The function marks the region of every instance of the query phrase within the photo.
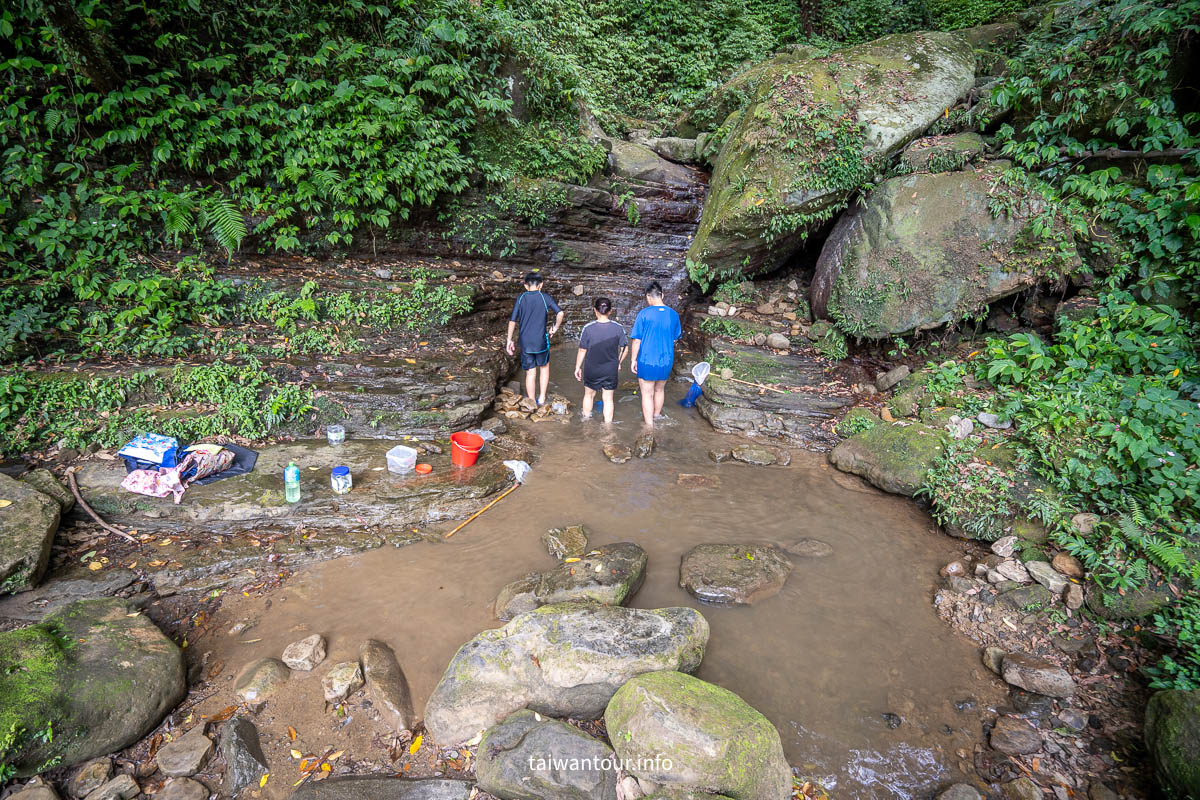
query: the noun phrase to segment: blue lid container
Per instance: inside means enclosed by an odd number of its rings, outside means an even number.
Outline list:
[[[337,477],[349,475],[350,471],[347,466],[337,466],[332,468],[331,475]]]

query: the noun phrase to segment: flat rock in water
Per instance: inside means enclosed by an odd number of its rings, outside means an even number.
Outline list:
[[[601,769],[596,766],[612,758],[612,750],[603,742],[564,722],[545,717],[528,710],[520,710],[486,731],[480,742],[475,766],[476,778],[480,789],[500,798],[544,798],[548,800],[617,800],[617,775],[614,769]],[[580,765],[588,765],[588,769],[556,768],[549,766],[558,759],[577,759]]]
[[[411,693],[406,677],[392,649],[384,643],[374,639],[366,641],[359,651],[367,690],[375,707],[389,726],[397,732],[411,730],[416,720],[413,708]]]
[[[602,451],[606,458],[616,464],[622,464],[628,462],[633,456],[632,450],[626,446],[614,443],[610,443],[603,446]]]
[[[588,543],[588,537],[586,527],[580,524],[559,528],[552,528],[542,535],[542,542],[552,556],[559,559],[570,557],[579,557],[587,551]]]
[[[1042,738],[1035,728],[1023,719],[1011,716],[1002,716],[997,719],[989,738],[989,742],[993,748],[1003,753],[1011,755],[1019,755],[1037,752],[1042,746]]]
[[[750,444],[744,444],[733,447],[731,455],[734,460],[757,466],[766,466],[775,464],[778,460],[776,451],[771,448],[760,445]]]
[[[75,499],[70,489],[47,469],[38,467],[23,474],[18,479],[43,494],[54,499],[59,503],[62,514],[67,514],[75,507]]]
[[[236,718],[228,721],[221,727],[220,742],[220,751],[226,765],[226,774],[223,789],[228,796],[236,796],[245,787],[259,784],[261,777],[269,772],[266,758],[262,750],[257,729],[253,722],[245,718]]]
[[[720,488],[721,484],[719,476],[713,476],[700,474],[684,473],[680,473],[677,478],[677,485],[690,489],[715,489]]]
[[[22,697],[26,702],[8,710],[13,723],[27,730],[41,730],[51,721],[56,736],[48,742],[32,737],[5,752],[5,761],[15,767],[17,777],[35,774],[54,758],[65,768],[127,747],[148,734],[186,695],[185,673],[181,650],[148,619],[123,600],[105,598],[79,601],[60,610],[36,626],[0,634],[0,697]]]
[[[332,667],[322,680],[324,696],[327,702],[335,703],[343,701],[364,685],[364,679],[359,662],[343,662]]]
[[[561,603],[519,615],[500,629],[484,631],[458,650],[430,697],[425,710],[425,725],[441,746],[464,742],[518,710],[528,708],[550,716],[590,719],[598,718],[614,692],[634,675],[657,670],[693,671],[699,664],[709,637],[709,624],[699,612],[690,608],[640,609],[582,603]]]
[[[709,456],[711,460],[718,464],[727,461],[732,457],[732,453],[731,449],[713,449],[709,451]]]
[[[1071,697],[1075,691],[1075,682],[1069,673],[1064,669],[1051,662],[1021,653],[1010,653],[1005,656],[1002,665],[1002,677],[1008,683],[1030,692],[1058,698]]]
[[[777,729],[764,716],[732,692],[679,672],[663,671],[638,675],[619,688],[604,712],[607,731],[617,753],[625,763],[639,765],[631,771],[640,778],[672,788],[713,790],[742,800],[787,800],[792,797],[792,776]]]
[[[30,485],[0,473],[0,498],[11,503],[0,510],[0,596],[34,588],[42,578],[49,564],[50,552],[60,519],[61,508],[58,502]]]
[[[505,586],[498,595],[493,609],[498,618],[507,620],[541,606],[568,601],[586,601],[609,605],[622,605],[639,589],[643,581],[647,558],[643,549],[636,544],[625,542],[595,548],[575,561],[564,563],[551,570],[526,576]]]
[[[834,552],[832,546],[821,540],[807,537],[803,537],[785,545],[784,550],[792,555],[804,558],[822,558],[830,556]]]
[[[257,702],[268,699],[291,678],[291,671],[283,662],[273,658],[262,658],[247,665],[235,681],[235,693],[245,702]]]
[[[697,598],[706,602],[732,604],[751,604],[776,594],[792,572],[793,565],[779,549],[771,545],[702,544],[693,548],[682,557],[680,569],[680,586]]]
[[[208,788],[199,782],[186,777],[170,779],[165,785],[154,797],[155,800],[208,800],[210,794]]]
[[[653,434],[646,433],[639,436],[635,441],[634,448],[634,453],[638,458],[645,459],[652,455],[656,447],[657,443]]]
[[[156,753],[156,762],[160,771],[170,777],[190,777],[198,772],[213,751],[213,743],[203,732],[202,724],[181,737],[161,746]]]
[[[345,776],[331,778],[318,782],[311,781],[298,788],[291,796],[291,800],[469,800],[472,794],[472,784],[467,781],[448,779],[406,779],[387,776]]]
[[[326,640],[319,634],[314,634],[287,646],[282,655],[282,660],[290,669],[302,671],[310,671],[322,662],[326,656]]]

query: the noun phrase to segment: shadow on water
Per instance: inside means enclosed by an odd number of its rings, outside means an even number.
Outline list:
[[[296,578],[270,601],[239,598],[222,608],[223,622],[257,617],[250,644],[216,641],[217,655],[234,664],[277,654],[302,631],[318,631],[329,639],[329,664],[352,659],[368,636],[386,640],[397,650],[420,710],[455,650],[480,630],[502,624],[491,615],[491,603],[502,586],[528,572],[555,565],[539,540],[546,528],[585,523],[593,545],[633,540],[650,556],[646,580],[631,605],[647,608],[680,605],[701,608],[711,625],[711,639],[697,676],[735,691],[777,724],[791,764],[844,797],[911,797],[960,777],[957,766],[982,737],[978,713],[1001,699],[974,646],[940,622],[930,604],[937,567],[955,554],[955,548],[909,500],[883,494],[830,468],[822,455],[798,452],[788,468],[711,462],[708,449],[737,443],[712,431],[694,412],[676,405],[686,387],[670,386],[666,424],[657,431],[658,448],[652,457],[616,466],[600,453],[606,434],[629,444],[641,431],[637,397],[621,390],[612,433],[596,421],[560,420],[533,423],[542,455],[526,484],[448,541],[377,550],[321,564]],[[678,586],[679,557],[697,543],[766,541],[784,545],[801,537],[816,537],[833,546],[829,558],[795,560],[796,568],[781,592],[751,607],[720,608],[700,604]],[[293,720],[322,707],[318,674],[300,680],[273,713]],[[578,402],[583,391],[571,376],[574,349],[554,353],[552,388]],[[689,490],[676,482],[682,472],[716,477],[720,487]],[[958,711],[955,702],[978,710]]]

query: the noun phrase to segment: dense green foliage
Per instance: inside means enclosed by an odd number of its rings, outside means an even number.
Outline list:
[[[935,370],[928,391],[968,412],[993,409],[1016,424],[1005,440],[1018,462],[995,463],[987,442],[953,446],[931,474],[926,491],[939,506],[938,513],[978,535],[996,535],[1006,520],[1023,515],[1045,524],[1056,543],[1077,556],[1103,585],[1120,593],[1165,577],[1193,590],[1200,582],[1200,417],[1194,303],[1200,284],[1200,96],[1186,67],[1186,47],[1200,32],[1200,2],[1193,0],[1165,4],[1136,0],[1069,1],[1043,22],[1026,41],[994,92],[995,108],[1012,116],[997,132],[1002,154],[1014,160],[1021,173],[1012,177],[1038,188],[1048,200],[1047,211],[1075,231],[1098,278],[1098,306],[1093,312],[1061,314],[1052,339],[1025,332],[990,340],[969,364],[944,364]],[[1180,649],[1151,672],[1156,686],[1200,687],[1200,614],[1195,603],[1183,603],[1157,615],[1158,630]],[[1104,519],[1088,533],[1069,523],[1077,511],[1098,511]],[[967,370],[987,389],[982,393],[964,389]],[[1088,157],[1103,150],[1122,153],[1115,164]],[[1022,494],[1015,492],[1023,474],[1040,489]]]

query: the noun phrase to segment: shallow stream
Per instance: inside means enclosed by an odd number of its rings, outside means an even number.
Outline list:
[[[637,542],[650,556],[645,583],[631,604],[638,607],[691,606],[701,609],[711,624],[711,639],[697,676],[734,691],[776,723],[790,763],[840,797],[887,798],[918,796],[956,779],[981,735],[979,712],[1002,699],[998,684],[980,663],[977,648],[940,622],[931,604],[938,567],[959,551],[911,501],[884,494],[828,466],[824,455],[795,451],[790,467],[760,467],[709,460],[710,448],[734,446],[739,440],[714,433],[696,413],[676,405],[686,387],[675,383],[669,389],[666,423],[657,430],[658,450],[648,459],[613,465],[600,452],[606,434],[631,445],[641,428],[637,396],[620,389],[614,430],[608,434],[597,421],[517,422],[535,426],[541,457],[524,485],[449,540],[376,550],[313,566],[269,599],[236,597],[221,608],[221,625],[248,618],[256,624],[239,638],[220,633],[206,643],[232,672],[255,657],[279,655],[285,645],[308,632],[321,632],[329,641],[329,659],[313,673],[293,680],[286,697],[267,705],[276,723],[333,731],[321,697],[320,676],[334,662],[353,659],[365,638],[385,639],[395,649],[412,688],[418,713],[455,650],[481,630],[503,624],[492,616],[492,602],[501,586],[526,573],[555,566],[539,539],[550,528],[583,522],[594,545],[622,541]],[[796,568],[780,593],[749,608],[701,605],[677,585],[680,556],[695,545],[710,542],[772,542],[785,545],[801,537],[816,537],[833,547],[829,558],[795,559]],[[575,352],[559,350],[554,355],[552,388],[578,402],[583,391],[570,374]],[[372,734],[360,720],[337,730],[354,747],[368,748]],[[680,473],[709,476],[720,482],[717,488],[690,489],[678,484]],[[218,708],[232,691],[227,685],[208,705]]]

